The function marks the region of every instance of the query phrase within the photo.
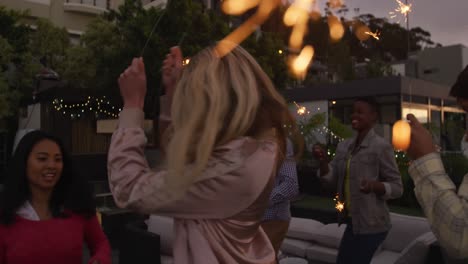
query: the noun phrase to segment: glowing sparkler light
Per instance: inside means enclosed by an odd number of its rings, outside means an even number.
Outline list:
[[[308,111],[306,107],[300,105],[295,102],[292,102],[296,105],[297,109],[297,114],[301,116],[307,114],[305,113],[309,114],[311,112],[309,111]]]
[[[316,10],[312,10],[310,13],[310,19],[315,22],[320,20],[322,16],[320,12],[321,11]]]
[[[187,58],[182,61],[182,65],[185,66],[189,64],[190,62],[190,58]]]
[[[335,9],[342,7],[344,4],[343,0],[329,0],[328,3],[330,8]]]
[[[358,20],[354,20],[351,24],[356,37],[361,41],[365,41],[369,39],[371,37],[365,32],[371,32],[370,28],[362,22]]]
[[[344,209],[344,207],[345,203],[340,201],[339,198],[338,193],[333,200],[335,201],[335,208],[338,212],[342,212]]]
[[[314,55],[314,50],[312,46],[308,45],[306,46],[305,46],[297,57],[293,59],[291,67],[294,74],[298,77],[300,77],[304,78],[308,68],[311,63],[312,60]]]
[[[390,16],[391,19],[395,18],[399,15],[403,15],[405,18],[405,22],[407,19],[408,14],[412,11],[412,4],[409,4],[407,5],[403,3],[399,0],[396,0],[396,1],[398,5],[396,9],[394,11],[396,12],[389,12]]]
[[[227,14],[232,15],[238,15],[242,14],[248,10],[253,8],[259,4],[261,0],[224,0],[221,7],[223,11]]]
[[[283,21],[286,26],[293,26],[299,23],[303,23],[307,21],[309,15],[307,11],[297,5],[291,5],[284,14]]]
[[[329,30],[330,32],[330,37],[332,41],[338,41],[344,36],[345,30],[343,25],[339,19],[335,16],[332,15],[328,17]]]
[[[290,36],[289,42],[289,46],[291,50],[295,50],[299,51],[302,46],[305,34],[307,27],[307,25],[303,23],[299,23],[301,24],[297,24],[294,26]]]
[[[377,40],[380,40],[380,32],[376,31],[375,33],[373,32],[368,31],[364,33],[372,37]]]
[[[258,4],[257,3],[258,8],[256,13],[235,30],[218,43],[219,44],[215,47],[215,51],[218,57],[223,57],[231,51],[244,40],[256,30],[269,16],[272,11],[280,4],[280,0],[260,0]],[[246,2],[249,0],[244,0],[241,2]],[[231,0],[234,1],[239,1],[237,0]]]

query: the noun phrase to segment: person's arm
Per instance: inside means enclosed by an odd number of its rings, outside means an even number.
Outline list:
[[[460,187],[457,195],[455,186],[446,172],[439,154],[436,151],[430,132],[422,126],[413,114],[408,114],[406,118],[410,121],[411,131],[411,142],[407,152],[413,161],[409,168],[409,172],[414,182],[415,186],[414,190],[417,198],[427,217],[433,231],[440,243],[450,256],[457,258],[468,258],[468,175],[466,175]]]
[[[146,214],[156,213],[173,217],[190,218],[223,218],[234,215],[252,204],[273,176],[273,171],[277,154],[277,145],[272,142],[261,143],[248,139],[236,141],[231,150],[235,153],[214,164],[199,177],[203,179],[192,184],[182,197],[174,197],[174,191],[168,185],[166,180],[167,170],[155,171],[151,170],[144,156],[144,148],[147,140],[142,127],[144,113],[138,109],[124,109],[119,116],[119,127],[113,134],[108,156],[108,170],[109,184],[116,203],[119,207],[127,207]]]
[[[0,264],[6,264],[6,247],[4,239],[4,231],[2,227],[0,227]]]
[[[111,264],[111,251],[109,243],[100,225],[96,216],[94,216],[88,219],[84,218],[85,223],[84,224],[84,235],[85,241],[89,248],[91,257],[88,263],[91,264]]]
[[[390,199],[395,199],[401,197],[403,193],[403,186],[400,173],[394,156],[394,152],[392,146],[389,144],[385,144],[381,153],[379,157],[379,181],[373,182],[372,191],[383,199],[387,200]]]
[[[415,194],[431,226],[432,230],[438,239],[441,245],[447,252],[451,256],[455,258],[468,258],[468,175],[466,175],[457,195],[455,186],[446,173],[441,159],[439,154],[435,153],[431,153],[413,161],[409,168],[409,172],[415,184]]]
[[[286,158],[280,168],[278,172],[279,184],[274,187],[270,196],[270,205],[272,205],[286,201],[290,201],[297,197],[299,193],[299,186],[298,182],[297,173],[296,163],[294,159],[294,152],[292,148],[292,144],[288,141]]]
[[[319,161],[319,170],[317,170],[317,177],[318,175],[320,181],[327,186],[334,188],[336,187],[337,178],[336,171],[336,167],[338,164],[336,156],[329,162],[328,156],[325,151],[324,149],[320,148],[320,153],[318,153],[314,151],[316,157]],[[336,153],[338,153],[342,147],[342,143],[339,143],[336,150]]]

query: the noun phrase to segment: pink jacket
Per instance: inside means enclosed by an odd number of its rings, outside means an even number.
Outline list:
[[[171,191],[166,186],[165,178],[167,174],[166,170],[153,171],[149,167],[144,155],[144,150],[147,139],[142,128],[144,113],[137,109],[125,109],[120,113],[119,128],[113,133],[108,159],[108,167],[110,187],[118,206],[130,208],[146,214],[156,214],[174,217],[175,235],[173,252],[175,263],[187,264],[236,263],[254,264],[255,263],[270,264],[275,262],[275,253],[266,235],[260,226],[273,184],[277,145],[274,141],[260,141],[246,137],[237,139],[215,150],[206,169],[180,200],[170,203]]]

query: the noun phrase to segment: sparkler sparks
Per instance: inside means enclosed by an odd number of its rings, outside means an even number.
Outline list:
[[[296,105],[297,109],[297,114],[301,116],[305,115],[306,114],[310,114],[310,110],[309,112],[306,107],[300,105],[295,102],[292,102]]]
[[[339,199],[339,195],[337,194],[333,200],[335,201],[335,208],[338,212],[342,212],[344,209],[344,207],[345,203],[340,201]]]
[[[270,16],[271,12],[277,8],[280,3],[280,0],[262,0],[257,3],[258,8],[255,14],[251,17],[235,30],[218,43],[219,44],[215,47],[215,51],[218,57],[223,57],[231,51],[251,34]],[[248,9],[251,5],[247,3],[251,0],[236,0],[236,6],[241,6],[240,10],[244,9],[244,10]],[[224,10],[224,12],[230,13],[229,8],[228,11]],[[232,0],[229,2],[233,2]]]
[[[343,6],[344,5],[343,0],[329,0],[328,3],[330,7],[330,8],[335,9],[337,9]]]
[[[190,62],[190,58],[185,58],[187,59],[183,59],[182,64],[183,66],[187,66]]]
[[[375,33],[373,32],[368,31],[364,33],[368,35],[369,35],[375,39],[378,40],[380,40],[380,32],[376,31]]]
[[[394,12],[389,12],[391,20],[392,19],[393,19],[400,15],[404,16],[406,22],[409,13],[412,11],[412,4],[409,4],[407,5],[403,3],[399,0],[396,0],[396,1],[398,5]]]
[[[304,36],[308,33],[309,20],[317,21],[321,18],[321,14],[316,9],[317,0],[223,0],[222,9],[226,14],[235,15],[243,14],[247,11],[257,7],[257,12],[217,44],[215,51],[218,57],[222,57],[231,51],[257,29],[281,3],[288,6],[284,15],[283,20],[285,25],[292,28],[289,40],[289,50],[295,53],[289,53],[288,60],[290,71],[297,79],[304,79],[312,62],[314,55],[314,50],[312,46],[304,46]],[[330,34],[330,39],[334,42],[341,40],[350,25],[346,24],[330,11],[327,18]],[[359,40],[364,41],[372,37],[379,40],[380,32],[373,33],[366,25],[360,22],[360,26],[353,26],[355,33]],[[396,0],[399,6],[394,11],[406,16],[411,10],[411,4],[407,5],[403,4],[400,0]],[[338,9],[344,5],[344,0],[327,0],[328,7],[331,9]],[[282,54],[281,50],[278,54]]]

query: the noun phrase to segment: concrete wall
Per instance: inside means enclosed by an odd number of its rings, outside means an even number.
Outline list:
[[[432,48],[424,50],[417,55],[418,68],[417,71],[418,78],[433,82],[450,86],[454,83],[458,74],[468,62],[468,52],[466,47],[462,45],[454,45],[450,46],[437,48]]]
[[[20,115],[18,126],[19,124],[19,129],[41,129],[41,103],[37,103],[33,105],[30,105],[27,107],[25,112]]]
[[[107,0],[96,0],[96,5],[94,5],[94,0],[1,0],[0,5],[6,6],[7,8],[17,10],[29,10],[30,15],[33,20],[37,18],[44,18],[48,19],[57,26],[67,28],[70,34],[78,35],[84,32],[88,23],[98,15],[106,11]],[[111,8],[117,8],[120,0],[111,0],[110,3]]]

